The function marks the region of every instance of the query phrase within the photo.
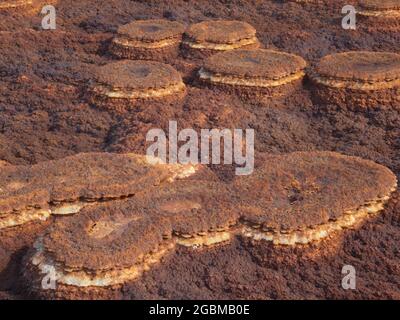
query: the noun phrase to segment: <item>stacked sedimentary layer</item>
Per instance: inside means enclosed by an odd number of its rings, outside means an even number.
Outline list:
[[[369,26],[382,30],[387,29],[400,30],[400,2],[397,0],[360,0],[358,14],[363,24]]]
[[[145,188],[150,188],[165,182],[170,182],[177,178],[181,178],[191,175],[196,171],[196,167],[191,165],[167,165],[154,158],[133,154],[86,153],[59,160],[45,162],[29,166],[4,166],[0,171],[0,229],[11,227],[35,220],[46,220],[51,214],[62,215],[78,213],[83,207],[97,203],[131,196]]]
[[[183,52],[187,57],[194,58],[203,58],[208,57],[218,52],[239,49],[255,49],[260,47],[260,43],[257,38],[255,28],[246,22],[238,21],[214,20],[212,21],[204,21],[190,26],[184,34],[182,45]]]
[[[378,213],[397,186],[396,177],[390,170],[373,162],[329,152],[299,152],[281,156],[263,155],[253,175],[236,178],[230,186],[217,181],[191,180],[179,181],[137,194],[133,197],[84,208],[78,216],[61,219],[40,238],[27,257],[24,274],[32,291],[43,297],[61,298],[82,297],[110,297],[118,286],[137,279],[147,270],[160,264],[166,256],[178,246],[185,246],[193,249],[204,248],[227,242],[238,235],[258,240],[270,241],[278,245],[302,245],[325,238],[348,228],[355,228],[365,221],[369,215]],[[48,290],[43,290],[43,275],[50,269],[58,286]]]
[[[177,57],[182,37],[185,27],[179,22],[164,20],[138,20],[122,26],[118,29],[116,37],[112,41],[110,49],[113,54],[118,57],[127,59],[140,60],[169,61]]]
[[[134,61],[126,60],[108,64],[99,68],[95,75],[95,80],[89,89],[89,100],[96,106],[110,110],[120,111],[124,111],[151,103],[158,103],[161,107],[167,104],[176,104],[182,102],[186,93],[186,88],[179,73],[172,66],[158,62],[135,60]]]
[[[33,1],[31,0],[6,0],[0,2],[0,10],[5,9],[11,9],[21,7],[28,6],[32,5]]]
[[[153,266],[157,265],[178,245],[194,247],[208,246],[231,240],[231,229],[238,219],[229,200],[229,192],[225,186],[217,182],[200,181],[181,181],[156,189],[152,192],[144,192],[126,200],[115,201],[102,205],[85,208],[78,216],[65,218],[57,221],[54,225],[44,236],[40,237],[27,259],[25,275],[29,282],[32,290],[50,296],[69,297],[81,294],[108,294],[103,291],[136,279]],[[43,273],[52,269],[58,288],[54,290],[42,290]]]
[[[354,51],[330,55],[323,57],[310,73],[310,78],[315,85],[314,90],[317,98],[323,103],[331,103],[345,106],[347,108],[382,108],[390,106],[396,108],[400,106],[400,55],[395,53],[385,52],[376,52]]]
[[[198,75],[201,82],[214,87],[218,87],[225,91],[232,93],[234,92],[243,97],[249,97],[253,98],[262,97],[274,97],[288,95],[300,86],[305,73],[306,61],[300,57],[292,54],[271,50],[260,49],[256,50],[237,50],[220,53],[211,57],[206,60]]]
[[[247,226],[244,234],[257,240],[262,239],[284,245],[304,244],[324,238],[337,231],[348,228],[354,228],[364,221],[368,215],[379,212],[397,186],[396,176],[387,168],[370,161],[329,152],[297,152],[284,156],[267,156],[262,159],[263,163],[256,169],[254,174],[246,177],[236,178],[233,185],[240,193],[242,219]]]

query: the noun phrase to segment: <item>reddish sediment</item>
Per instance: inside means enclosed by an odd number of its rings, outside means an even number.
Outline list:
[[[161,108],[167,105],[178,105],[184,99],[186,92],[186,87],[182,80],[181,75],[170,65],[152,61],[136,60],[125,60],[108,64],[99,68],[95,75],[95,82],[88,90],[89,100],[93,105],[107,110],[120,112],[123,111],[131,111],[140,107],[146,108],[148,104],[158,103]]]
[[[25,10],[1,11],[0,28],[0,113],[0,158],[14,165],[28,165],[49,160],[59,159],[82,152],[102,152],[106,150],[139,150],[143,153],[146,132],[151,128],[163,128],[168,119],[177,119],[179,127],[210,128],[218,127],[241,128],[251,127],[256,130],[256,151],[278,154],[297,151],[330,150],[375,161],[388,167],[399,177],[400,171],[399,143],[400,113],[396,108],[381,108],[366,112],[348,104],[327,103],[314,100],[310,92],[314,85],[308,83],[292,95],[280,101],[245,102],[234,96],[212,88],[202,89],[193,86],[194,71],[201,67],[203,60],[189,60],[179,57],[171,62],[186,81],[188,95],[183,105],[178,107],[168,105],[161,109],[151,104],[126,118],[89,105],[81,95],[93,75],[92,68],[110,63],[109,42],[117,33],[117,28],[136,19],[162,18],[179,21],[187,25],[211,19],[235,19],[249,22],[257,31],[257,37],[263,46],[299,55],[312,65],[328,54],[352,50],[398,52],[398,32],[380,27],[380,23],[364,28],[360,18],[356,31],[342,30],[337,8],[356,2],[326,0],[323,6],[267,1],[254,5],[254,1],[235,1],[229,6],[213,1],[204,1],[193,4],[178,0],[163,2],[129,2],[125,0],[101,3],[101,8],[92,1],[82,0],[79,6],[72,6],[65,0],[57,4],[57,31],[44,33],[40,29],[41,17],[38,13],[26,15]],[[251,239],[237,239],[230,244],[208,251],[194,251],[181,247],[166,260],[161,269],[157,267],[144,274],[140,282],[127,283],[112,297],[128,299],[345,299],[400,299],[399,258],[398,252],[400,200],[398,190],[392,196],[382,213],[355,230],[347,230],[334,242],[328,239],[299,248],[274,246],[268,243],[255,245]],[[26,286],[17,287],[21,265],[18,259],[2,272],[2,283],[9,283],[6,295],[27,297]],[[343,290],[340,285],[342,278],[340,271],[344,264],[352,264],[358,272],[357,290]],[[235,169],[228,166],[211,166],[214,173],[223,181],[232,181]],[[10,256],[22,254],[10,240],[6,251]],[[19,233],[16,240],[25,234]]]
[[[301,86],[307,64],[303,58],[295,55],[273,50],[260,49],[256,50],[237,50],[216,54],[206,60],[203,66],[198,73],[199,80],[206,85],[219,88],[229,93],[235,93],[240,97],[245,97],[251,100],[255,101],[266,97],[271,98],[283,96],[287,96]]]
[[[118,28],[117,35],[112,41],[110,47],[110,52],[119,58],[135,60],[172,61],[178,57],[183,33],[186,27],[179,22],[159,19],[152,19],[150,20],[144,20],[134,21]]]
[[[396,108],[400,105],[400,55],[395,53],[387,52],[375,52],[354,51],[330,55],[321,59],[314,69],[310,73],[311,80],[314,84],[314,90],[316,97],[325,103],[333,103],[341,105],[353,106],[355,108],[365,109]]]
[[[230,185],[202,180],[182,180],[150,190],[145,190],[126,200],[117,200],[83,209],[78,217],[70,217],[57,221],[43,236],[39,237],[25,259],[24,277],[31,292],[41,298],[86,298],[91,297],[112,298],[122,286],[135,281],[140,282],[145,273],[155,268],[163,269],[163,261],[181,246],[196,250],[201,249],[208,250],[219,245],[233,243],[237,236],[253,239],[260,245],[269,240],[275,245],[312,245],[327,238],[331,239],[332,246],[336,246],[337,236],[343,234],[345,229],[356,229],[380,213],[397,188],[397,179],[389,169],[370,161],[329,152],[298,152],[283,156],[260,155],[255,173],[247,178],[237,177]],[[53,268],[57,276],[57,288],[44,290],[41,286],[44,271]],[[320,255],[316,244],[315,255]]]
[[[248,23],[242,21],[228,20],[210,20],[190,25],[185,32],[183,37],[182,46],[183,54],[187,57],[196,59],[202,59],[217,53],[220,52],[239,49],[256,49],[260,47],[260,43],[256,36],[256,29]]]
[[[2,184],[0,203],[0,229],[20,225],[33,220],[46,220],[51,214],[60,215],[65,215],[77,213],[85,206],[89,206],[97,202],[107,201],[129,197],[145,188],[152,188],[161,184],[170,182],[177,178],[189,176],[197,171],[194,165],[171,165],[162,163],[159,159],[148,158],[143,155],[132,154],[86,153],[54,161],[44,162],[30,166],[4,166],[0,173]]]

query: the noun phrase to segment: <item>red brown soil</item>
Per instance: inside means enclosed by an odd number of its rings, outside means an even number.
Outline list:
[[[400,4],[395,0],[387,0],[383,1],[371,0],[360,0],[360,5],[365,8],[376,10],[383,9],[381,10],[390,9],[395,9],[400,8]]]
[[[0,158],[12,164],[29,164],[89,151],[145,151],[145,133],[151,128],[165,128],[170,120],[178,120],[179,127],[211,128],[219,127],[256,129],[256,150],[275,153],[316,150],[330,150],[363,157],[387,166],[400,176],[400,109],[361,111],[320,104],[313,101],[308,83],[298,92],[286,98],[262,103],[247,103],[237,97],[191,85],[193,72],[202,62],[178,59],[172,64],[182,73],[188,84],[188,95],[182,108],[167,107],[161,110],[151,106],[132,115],[113,115],[88,105],[82,97],[96,67],[112,61],[107,48],[118,27],[136,19],[164,18],[189,24],[208,19],[233,19],[245,21],[254,26],[264,47],[277,49],[302,56],[312,65],[326,54],[354,50],[398,52],[400,37],[399,32],[377,31],[361,26],[355,32],[341,29],[341,2],[333,0],[324,5],[300,4],[291,2],[247,0],[221,1],[186,1],[180,0],[135,2],[120,0],[103,1],[81,0],[78,5],[73,0],[60,0],[58,6],[57,31],[44,31],[40,29],[41,16],[28,16],[21,12],[0,12]],[[381,216],[357,230],[344,232],[340,241],[325,241],[317,245],[295,248],[277,248],[267,243],[254,245],[248,240],[238,240],[231,244],[209,251],[177,252],[161,267],[150,271],[139,281],[127,284],[119,294],[119,298],[182,298],[285,299],[296,298],[369,299],[400,298],[400,217],[400,195],[398,191]],[[0,290],[11,296],[26,297],[26,289],[18,284],[19,260],[32,238],[26,230],[16,236],[22,242],[1,241],[1,273]],[[345,263],[356,267],[358,276],[357,291],[341,289],[341,269]],[[212,169],[224,180],[232,179],[232,169],[215,165]]]

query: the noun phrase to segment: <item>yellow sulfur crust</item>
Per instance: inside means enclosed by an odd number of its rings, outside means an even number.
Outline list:
[[[341,229],[353,228],[361,223],[371,214],[376,214],[384,208],[384,203],[390,198],[388,196],[372,202],[353,211],[348,211],[341,217],[336,220],[332,220],[325,224],[303,230],[294,231],[290,231],[287,233],[268,231],[253,228],[249,226],[245,226],[242,231],[242,234],[255,240],[264,240],[273,242],[276,245],[285,245],[306,244],[314,241],[318,241],[329,236],[333,232],[343,230]]]
[[[32,3],[32,1],[30,0],[21,0],[12,2],[8,1],[3,2],[5,3],[0,3],[0,9],[13,8],[15,8],[21,6],[31,5]]]
[[[213,74],[203,69],[202,68],[199,72],[200,79],[208,81],[212,83],[217,83],[230,85],[235,86],[262,87],[264,88],[281,86],[303,78],[305,74],[303,71],[298,72],[282,78],[280,79],[263,79],[257,78],[253,79],[245,78],[241,78],[229,75],[223,75]]]
[[[382,90],[395,88],[400,86],[400,79],[389,80],[385,81],[369,82],[365,82],[353,80],[343,80],[330,78],[326,77],[316,76],[311,76],[311,79],[315,82],[322,85],[334,88],[344,88],[356,90],[365,91]]]
[[[52,215],[68,215],[77,213],[85,207],[100,203],[99,199],[85,199],[80,201],[67,201],[55,204],[55,203],[49,204],[49,208],[27,208],[24,210],[17,211],[10,213],[0,213],[0,229],[12,227],[24,224],[25,223],[36,220],[41,220],[43,221],[47,219]],[[183,179],[195,174],[200,167],[200,165],[190,164],[165,164],[161,159],[145,155],[142,160],[135,158],[138,161],[142,161],[144,165],[148,164],[153,165],[163,165],[168,166],[170,176],[162,182],[172,183],[176,179]],[[103,198],[100,202],[115,200],[115,198]]]
[[[50,268],[55,271],[55,280],[61,284],[78,287],[105,287],[122,284],[128,281],[135,280],[154,265],[160,262],[162,258],[166,255],[178,245],[194,248],[206,247],[228,242],[238,233],[244,236],[257,240],[264,240],[273,242],[276,245],[288,245],[305,244],[325,238],[334,232],[349,228],[355,228],[364,221],[369,215],[377,213],[383,209],[385,202],[389,200],[391,194],[369,202],[357,209],[346,212],[342,217],[324,224],[302,230],[290,231],[286,233],[262,230],[260,225],[256,228],[246,224],[239,228],[230,225],[225,227],[221,227],[205,232],[200,232],[194,235],[188,234],[175,234],[164,239],[164,243],[158,246],[157,250],[149,254],[144,255],[138,260],[142,261],[128,268],[107,270],[100,270],[93,272],[85,271],[84,269],[74,270],[62,265],[55,263],[52,258],[46,255],[41,238],[38,239],[34,246],[35,252],[30,260],[31,264],[37,267],[41,273],[47,273]],[[109,223],[100,226],[96,229],[88,230],[96,237],[101,238],[109,234],[119,227],[121,223]],[[391,191],[395,191],[397,185]]]
[[[44,251],[41,237],[38,239],[34,246],[36,251],[31,260],[32,265],[36,266],[42,274],[46,274],[50,268],[55,271],[55,280],[61,284],[79,287],[106,287],[121,284],[135,279],[141,276],[143,272],[148,271],[151,267],[159,262],[169,252],[175,248],[176,244],[188,247],[197,248],[203,246],[210,246],[231,240],[232,234],[229,232],[212,232],[202,236],[194,236],[189,238],[177,237],[177,239],[170,240],[166,244],[160,245],[157,251],[153,253],[144,256],[142,262],[131,267],[127,268],[111,270],[104,270],[94,273],[90,273],[83,270],[70,270],[61,265],[57,265],[51,258],[47,257]],[[110,233],[110,230],[105,231]]]
[[[400,18],[400,10],[380,10],[382,11],[374,10],[363,10],[358,12],[359,15],[369,17],[388,18]]]
[[[225,231],[221,232],[218,232],[208,233],[204,236],[197,235],[188,237],[189,238],[178,237],[177,242],[180,245],[187,247],[191,247],[195,248],[203,246],[210,246],[225,242],[230,240],[232,236],[231,232]]]
[[[35,244],[36,251],[31,259],[31,263],[38,268],[40,272],[44,274],[48,273],[48,270],[54,270],[56,283],[67,285],[81,287],[104,287],[116,285],[135,279],[142,275],[145,271],[149,270],[151,266],[157,263],[174,247],[174,243],[165,244],[157,252],[144,256],[141,263],[128,268],[104,271],[92,274],[88,273],[83,270],[73,271],[71,270],[67,271],[62,266],[58,265],[50,258],[45,255],[40,238]]]
[[[181,42],[177,39],[167,39],[155,42],[145,42],[137,40],[132,40],[121,38],[116,38],[112,40],[117,45],[129,48],[139,48],[154,49],[158,49],[167,47],[175,45]]]
[[[51,211],[43,209],[29,209],[15,213],[0,215],[0,229],[17,226],[29,222],[36,220],[40,220],[44,221],[51,215]]]
[[[139,91],[138,90],[126,91],[118,90],[103,86],[96,86],[93,90],[95,93],[106,96],[110,98],[121,99],[145,99],[158,98],[175,94],[179,92],[183,92],[185,89],[185,84],[182,82],[174,85],[172,85],[166,88],[154,89],[150,89]]]
[[[244,46],[250,45],[258,43],[258,39],[255,37],[251,37],[253,38],[239,40],[238,42],[230,44],[219,44],[215,43],[207,42],[200,43],[188,40],[184,40],[183,39],[182,44],[189,46],[190,48],[197,49],[204,49],[221,51],[238,49]]]

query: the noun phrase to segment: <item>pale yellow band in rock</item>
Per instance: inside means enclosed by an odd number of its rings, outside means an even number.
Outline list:
[[[380,10],[382,11],[374,10],[362,10],[364,11],[359,11],[358,14],[362,16],[373,17],[392,18],[400,18],[400,10]]]
[[[189,238],[179,237],[178,236],[177,242],[178,244],[186,247],[190,247],[195,248],[205,246],[210,246],[218,244],[224,242],[230,241],[231,237],[232,237],[232,233],[227,231],[222,231],[224,232],[216,232],[208,234],[205,236],[201,236],[197,235]]]
[[[49,218],[51,214],[51,210],[39,209],[28,209],[30,210],[25,210],[14,213],[0,214],[0,229],[11,227],[13,227],[37,220],[44,221]]]
[[[155,49],[159,49],[175,45],[181,42],[177,39],[167,39],[155,42],[147,42],[136,40],[132,40],[121,38],[116,38],[112,40],[115,44],[128,48],[134,48]]]
[[[265,88],[281,86],[303,78],[306,72],[301,71],[280,79],[273,79],[275,80],[256,78],[252,79],[246,78],[241,78],[233,76],[213,74],[203,69],[199,70],[199,75],[200,79],[209,81],[209,82],[229,85],[236,86],[261,87]]]
[[[389,200],[390,196],[386,196],[378,200],[372,201],[356,210],[347,212],[341,217],[336,220],[333,220],[325,224],[299,231],[289,231],[288,233],[265,231],[258,228],[256,229],[249,226],[244,227],[243,231],[243,235],[251,238],[255,240],[261,240],[270,241],[277,245],[286,245],[307,244],[311,242],[320,240],[327,237],[335,231],[339,231],[343,229],[354,228],[363,222],[364,222],[368,215],[373,215],[383,210],[385,202]],[[391,192],[396,191],[394,187]]]
[[[66,201],[55,204],[49,204],[50,208],[46,209],[35,208],[22,210],[10,213],[0,213],[0,229],[12,227],[36,220],[40,220],[43,221],[47,219],[52,215],[69,215],[78,213],[85,207],[100,203],[98,199],[85,199],[88,201]],[[158,158],[147,155],[140,156],[134,155],[135,160],[139,163],[143,162],[144,165],[151,165],[155,166],[158,165],[165,166],[165,168],[169,170],[169,177],[162,182],[172,183],[177,179],[183,179],[195,174],[200,167],[198,164],[167,164]],[[119,199],[117,198],[103,198],[101,203],[108,201]]]
[[[136,90],[128,91],[124,91],[116,89],[111,89],[105,86],[97,86],[92,90],[96,93],[105,96],[109,98],[122,99],[144,99],[159,98],[172,95],[185,90],[185,84],[183,82],[170,86],[166,88],[154,89],[149,89],[141,91],[134,91]]]
[[[241,229],[225,227],[219,229],[222,231],[205,232],[200,235],[175,235],[172,240],[168,240],[152,253],[139,258],[144,262],[135,265],[131,267],[118,270],[102,270],[97,273],[91,274],[83,270],[74,270],[61,266],[57,266],[50,257],[46,257],[41,238],[39,238],[34,247],[37,250],[31,259],[31,263],[38,268],[41,273],[46,274],[50,268],[54,270],[57,283],[78,287],[103,287],[119,285],[125,282],[135,280],[157,263],[178,244],[187,247],[197,248],[205,246],[211,246],[222,243],[228,242],[238,233],[258,241],[261,240],[270,241],[277,245],[287,245],[306,244],[311,242],[320,240],[327,237],[333,232],[348,228],[355,228],[364,221],[368,215],[377,213],[383,209],[385,202],[389,200],[389,195],[373,201],[355,210],[346,212],[343,216],[334,221],[301,231],[294,231],[286,233],[278,232],[269,232],[245,225]],[[397,184],[392,190],[393,193],[396,190]]]
[[[30,0],[19,0],[21,1],[16,1],[12,2],[6,1],[2,3],[0,3],[0,9],[14,8],[22,6],[31,5],[32,3],[32,1]]]
[[[204,246],[210,246],[229,241],[233,235],[229,232],[213,232],[203,236],[196,236],[189,238],[178,237],[160,246],[157,251],[143,257],[143,262],[130,267],[117,270],[106,270],[93,274],[91,274],[83,270],[68,270],[68,268],[57,266],[51,258],[47,257],[44,251],[41,237],[35,244],[34,247],[36,251],[31,260],[32,265],[36,266],[42,274],[48,274],[48,270],[54,270],[55,279],[58,283],[78,287],[106,287],[120,284],[137,279],[146,271],[156,264],[168,253],[175,248],[176,244],[188,247],[197,248]]]
[[[239,41],[231,44],[227,43],[228,44],[220,44],[208,42],[198,43],[193,41],[187,40],[182,40],[182,44],[184,44],[194,49],[205,49],[221,51],[231,50],[241,48],[241,47],[258,43],[258,41],[257,37],[251,37],[253,38],[239,40]]]
[[[78,287],[105,287],[122,284],[122,283],[133,280],[141,276],[144,272],[149,270],[151,266],[157,263],[174,247],[174,243],[170,243],[165,245],[156,252],[143,257],[143,262],[135,265],[129,268],[99,272],[99,274],[90,274],[82,270],[80,271],[68,271],[64,270],[55,264],[53,260],[45,256],[41,239],[39,239],[35,244],[36,251],[31,259],[31,263],[38,268],[43,275],[49,274],[49,270],[53,270],[55,283]]]
[[[311,79],[315,82],[329,87],[341,89],[341,88],[358,90],[363,91],[369,91],[390,89],[398,87],[400,88],[400,79],[388,80],[389,81],[366,82],[362,82],[354,80],[340,80],[326,77],[316,76],[311,76]]]

